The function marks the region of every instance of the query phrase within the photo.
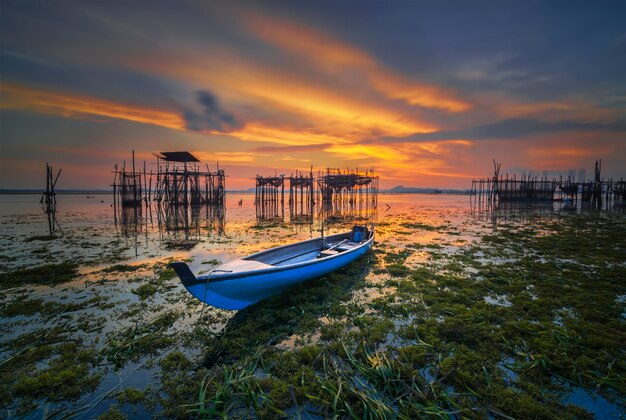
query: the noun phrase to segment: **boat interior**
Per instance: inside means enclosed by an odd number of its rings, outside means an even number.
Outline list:
[[[348,251],[360,245],[371,238],[372,233],[365,226],[355,226],[350,232],[329,236],[323,240],[320,238],[315,240],[302,242],[287,246],[268,250],[264,252],[237,260],[229,262],[215,269],[213,272],[217,274],[224,273],[229,273],[265,269],[265,268],[286,266],[302,262],[329,257]]]

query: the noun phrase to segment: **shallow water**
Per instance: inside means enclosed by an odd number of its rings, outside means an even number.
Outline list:
[[[78,274],[73,280],[52,286],[30,284],[0,289],[0,303],[2,307],[0,361],[15,353],[15,339],[60,325],[71,338],[80,338],[82,346],[93,349],[105,358],[96,370],[102,376],[96,388],[70,401],[63,399],[44,404],[35,398],[31,407],[19,412],[35,418],[46,411],[63,415],[81,407],[80,417],[90,418],[104,412],[114,403],[113,393],[130,386],[143,390],[157,378],[160,371],[158,362],[173,350],[181,350],[190,358],[200,360],[203,356],[203,341],[193,337],[197,324],[202,322],[207,334],[217,334],[233,321],[236,312],[206,307],[188,295],[176,278],[160,277],[168,262],[185,259],[196,274],[209,271],[214,265],[271,247],[319,236],[321,222],[318,213],[311,224],[291,224],[288,211],[269,221],[258,220],[252,195],[228,194],[225,209],[203,207],[196,211],[166,211],[154,205],[136,210],[114,211],[111,195],[62,194],[57,196],[57,210],[53,221],[43,210],[36,195],[0,195],[0,272],[7,273],[36,266],[67,261],[78,264]],[[538,214],[547,219],[587,211],[580,206],[574,209],[564,208],[559,204],[534,206],[502,206],[496,211],[478,210],[470,205],[469,197],[460,195],[379,195],[377,212],[368,221],[376,225],[376,252],[386,255],[407,251],[403,264],[415,269],[426,263],[436,267],[439,259],[467,252],[485,236],[496,234],[501,226],[527,228],[525,217]],[[171,341],[153,342],[154,352],[139,351],[134,358],[121,355],[115,360],[116,337],[132,328],[159,325],[160,318],[172,314],[174,321],[147,334],[158,331]],[[362,305],[365,315],[377,312],[369,304],[389,292],[390,274],[370,269],[364,277],[364,285],[348,292],[347,305]],[[94,300],[91,304],[58,310],[51,306],[11,316],[6,315],[6,309],[20,299],[24,301],[41,301],[41,305],[79,303]],[[319,341],[319,329],[282,337],[276,347],[288,349]],[[607,400],[573,397],[566,400],[602,415],[616,409]],[[347,230],[359,220],[335,218],[324,226],[327,235]],[[480,255],[481,262],[502,264],[513,261],[504,253]],[[512,306],[506,295],[485,296],[486,303],[496,306]],[[134,414],[132,406],[121,406],[124,412],[140,417],[149,415],[141,406]],[[18,407],[13,405],[0,415],[16,415]],[[386,343],[396,347],[397,337],[390,335]],[[50,362],[44,358],[37,366],[42,369]],[[331,322],[321,314],[319,322],[325,325]]]

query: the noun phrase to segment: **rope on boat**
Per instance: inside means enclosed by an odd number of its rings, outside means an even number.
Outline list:
[[[215,271],[217,270],[213,269],[206,276],[206,280],[204,284],[204,289],[205,289],[203,298],[202,300],[203,304],[201,310],[200,315],[191,333],[193,334],[195,332],[199,325],[201,320],[202,320],[204,310],[206,306],[206,298],[208,287],[209,278],[211,274]]]

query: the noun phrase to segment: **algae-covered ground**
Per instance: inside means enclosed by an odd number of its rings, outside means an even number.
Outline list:
[[[194,233],[164,232],[146,222],[137,235],[116,228],[108,204],[79,206],[57,216],[64,234],[46,237],[43,221],[37,213],[2,214],[0,240],[0,416],[112,418],[137,417],[329,417],[414,418],[423,416],[497,418],[576,417],[619,418],[624,413],[626,316],[626,217],[618,205],[608,211],[564,210],[556,206],[503,207],[493,212],[471,212],[467,196],[382,195],[376,228],[377,243],[363,258],[341,270],[237,312],[205,307],[188,295],[166,263],[185,258],[196,272],[207,271],[215,264],[271,246],[311,237],[317,229],[278,223],[259,228],[249,196],[243,196],[244,206],[227,206],[226,218],[219,230],[206,218]],[[327,228],[331,231],[345,228],[341,223]]]

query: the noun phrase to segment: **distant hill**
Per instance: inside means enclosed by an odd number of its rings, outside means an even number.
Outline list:
[[[252,194],[256,192],[256,188],[254,187],[252,187],[245,190],[227,190],[226,193],[245,194]]]
[[[450,189],[424,188],[412,187],[405,187],[401,185],[385,190],[381,190],[382,193],[408,194],[439,194],[443,193],[448,194],[466,194],[469,192],[466,190]]]

